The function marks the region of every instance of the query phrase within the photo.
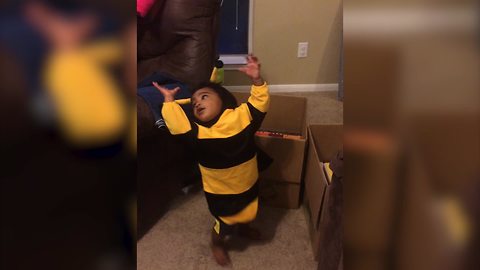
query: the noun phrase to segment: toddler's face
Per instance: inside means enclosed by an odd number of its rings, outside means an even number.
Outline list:
[[[216,92],[209,88],[201,88],[195,92],[192,96],[193,113],[196,118],[203,122],[207,122],[213,119],[220,114],[222,106],[222,102],[220,97]]]

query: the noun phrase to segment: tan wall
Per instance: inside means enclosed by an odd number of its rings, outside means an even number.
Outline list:
[[[262,65],[262,74],[269,84],[313,84],[338,83],[340,43],[342,27],[342,6],[340,0],[254,0],[253,31],[253,53],[258,56]],[[250,84],[249,80],[242,74],[237,71],[225,71],[225,85],[246,85]],[[297,58],[297,50],[298,42],[309,42],[308,58]]]

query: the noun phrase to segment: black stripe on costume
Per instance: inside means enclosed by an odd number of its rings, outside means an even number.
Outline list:
[[[266,113],[262,112],[254,107],[250,102],[246,102],[248,107],[253,120],[252,120],[251,124],[254,131],[257,131],[260,127],[265,117]]]
[[[254,132],[251,124],[239,133],[231,137],[226,138],[208,139],[199,139],[197,142],[198,152],[203,154],[199,156],[199,162],[202,166],[213,169],[222,169],[234,167],[252,159],[256,153],[256,148],[254,138]]]
[[[213,216],[219,217],[220,216],[230,216],[235,214],[239,212],[245,208],[251,202],[258,197],[258,191],[259,193],[258,184],[258,180],[250,189],[242,193],[238,194],[216,194],[205,192],[206,198],[208,205],[209,209]]]
[[[192,121],[190,121],[191,128],[192,129],[187,132],[183,134],[181,134],[173,135],[179,138],[183,141],[189,146],[191,147],[195,147],[196,145],[197,138],[198,134],[198,126]]]
[[[217,216],[215,217],[219,224],[219,235],[222,237],[226,236],[231,235],[234,233],[236,225],[229,225],[222,221],[223,220],[219,217]]]

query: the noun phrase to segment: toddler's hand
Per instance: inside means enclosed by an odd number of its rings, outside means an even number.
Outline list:
[[[247,58],[247,64],[243,67],[239,68],[238,70],[244,73],[251,78],[254,85],[263,85],[264,82],[260,75],[260,68],[261,66],[259,62],[258,63],[258,58],[252,55],[248,55]]]
[[[181,88],[177,87],[172,90],[170,90],[161,86],[156,82],[151,83],[163,94],[164,98],[164,102],[170,102],[174,101],[174,98],[176,94],[180,89]]]

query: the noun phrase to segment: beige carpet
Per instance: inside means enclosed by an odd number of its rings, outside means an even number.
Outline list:
[[[142,270],[175,269],[189,270],[226,269],[217,265],[212,256],[209,247],[210,233],[213,223],[213,219],[208,210],[205,198],[202,191],[180,197],[175,205],[137,244],[137,269]],[[262,207],[254,224],[259,229],[267,240],[261,243],[252,243],[240,238],[232,239],[231,245],[232,249],[229,253],[232,260],[232,269],[316,269],[316,263],[313,259],[305,218],[302,209],[290,210]]]
[[[142,270],[176,269],[185,270],[226,269],[216,265],[209,249],[210,231],[214,221],[209,213],[203,193],[198,191],[191,194],[180,196],[171,208],[144,237],[137,242],[137,269]],[[302,207],[295,210],[286,210],[261,206],[259,214],[254,224],[260,229],[267,241],[260,243],[249,243],[242,239],[233,239],[230,255],[233,263],[232,269],[274,269],[278,270],[307,269],[317,269],[317,263],[314,261],[305,218]],[[288,95],[304,96],[308,98],[307,123],[343,123],[343,103],[336,100],[336,92],[312,92],[308,93],[284,93]]]

